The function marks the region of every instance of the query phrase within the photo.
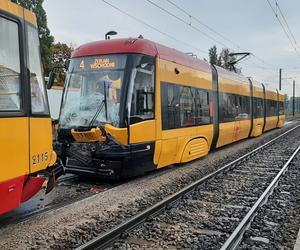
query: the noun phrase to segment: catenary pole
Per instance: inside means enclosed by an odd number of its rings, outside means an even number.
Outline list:
[[[280,67],[279,72],[279,91],[281,91],[281,87],[282,75],[282,70]]]
[[[293,101],[292,106],[293,112],[293,116],[295,116],[295,80],[293,80]]]

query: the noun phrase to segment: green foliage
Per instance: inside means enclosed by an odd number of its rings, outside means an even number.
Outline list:
[[[68,44],[57,42],[59,43],[54,44],[51,49],[52,51],[53,56],[52,59],[51,64],[56,67],[64,67],[65,61],[71,57],[71,53],[73,52],[74,48],[72,45],[66,45]],[[57,69],[56,84],[54,85],[63,86],[64,84],[65,69],[59,69],[58,71]]]
[[[45,11],[42,5],[44,1],[45,0],[12,0],[12,2],[14,2],[31,11],[35,13],[37,18],[38,29],[40,41],[41,56],[45,75],[48,75],[52,68],[51,60],[52,56],[52,50],[51,50],[54,40],[53,36],[51,36],[49,28],[47,26],[47,16]]]
[[[211,64],[218,65],[218,58],[217,49],[215,45],[209,49],[209,60]]]
[[[230,64],[231,61],[232,63],[233,59],[232,61],[229,55],[230,51],[229,53],[229,49],[225,48],[225,49],[223,48],[220,55],[222,59],[222,66],[226,69],[230,70],[233,67]]]
[[[52,51],[52,65],[62,67],[64,66],[65,61],[71,57],[71,53],[72,53],[74,49],[72,45],[66,45],[68,44],[58,42],[53,45],[51,49]]]
[[[231,62],[235,61],[236,59],[237,58],[233,56],[229,56],[230,53],[234,53],[227,48],[223,48],[220,54],[218,56],[217,48],[215,45],[209,49],[209,61],[210,63],[224,68],[230,71],[232,71],[234,70],[231,64]],[[241,69],[237,69],[237,71],[241,71]]]

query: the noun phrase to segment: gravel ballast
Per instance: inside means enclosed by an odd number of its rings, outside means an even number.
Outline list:
[[[152,249],[171,248],[175,247],[179,249],[220,249],[230,235],[239,224],[281,169],[297,147],[299,146],[300,136],[300,127],[294,131],[279,139],[272,144],[256,153],[249,158],[238,163],[234,168],[211,179],[200,185],[188,194],[184,196],[174,204],[167,206],[167,209],[156,215],[147,219],[147,221],[129,233],[127,232],[122,235],[120,240],[114,243],[113,249]],[[299,224],[296,228],[295,237],[297,234]],[[284,179],[288,182],[288,176]],[[249,245],[244,249],[250,249]]]
[[[155,172],[141,177],[92,197],[57,210],[40,215],[29,220],[15,225],[8,226],[0,230],[0,246],[4,249],[22,249],[26,248],[37,249],[71,249],[78,246],[118,224],[133,215],[196,180],[221,167],[225,164],[241,155],[275,137],[299,123],[298,121],[287,125],[283,129],[270,131],[258,138],[248,139],[219,149],[212,152],[206,157],[184,165],[167,167],[167,169]]]
[[[246,231],[243,239],[238,248],[239,250],[254,249],[293,249],[296,241],[300,225],[300,188],[299,190],[300,182],[300,154],[299,152],[279,181],[277,186],[267,201],[258,211],[258,213],[251,224],[250,228]]]

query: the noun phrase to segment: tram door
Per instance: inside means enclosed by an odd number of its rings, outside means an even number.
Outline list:
[[[23,45],[22,47],[20,36],[22,29],[20,22],[7,17],[1,12],[2,5],[0,4],[0,185],[8,188],[3,190],[4,194],[0,194],[2,198],[1,203],[5,203],[7,198],[12,203],[19,204],[17,195],[14,194],[22,189],[24,175],[29,173],[29,125],[25,99],[24,71],[22,66],[24,62],[21,58]],[[15,200],[9,197],[16,197]]]

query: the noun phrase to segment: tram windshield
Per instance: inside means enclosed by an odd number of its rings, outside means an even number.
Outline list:
[[[131,124],[154,118],[154,58],[146,55],[119,54],[117,55],[105,55],[76,58],[71,59],[66,80],[66,83],[60,117],[60,122],[61,128],[78,128],[82,127],[86,128],[95,127],[108,123],[116,127],[122,127],[127,122]],[[125,75],[125,69],[126,61],[130,61],[131,69],[126,65],[126,78]],[[124,78],[128,79],[126,85]],[[124,103],[121,108],[119,103]],[[119,116],[123,113],[122,117]]]
[[[81,127],[87,127],[98,126],[104,123],[109,123],[117,127],[119,123],[120,96],[123,83],[125,67],[127,55],[102,55],[100,56],[96,56],[76,58],[71,59],[66,79],[66,83],[60,117],[60,123],[62,128]]]

